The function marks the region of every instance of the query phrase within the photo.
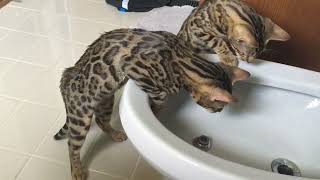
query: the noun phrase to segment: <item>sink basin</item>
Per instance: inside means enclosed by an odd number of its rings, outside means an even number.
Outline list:
[[[133,82],[129,81],[124,90],[120,106],[120,115],[123,126],[128,136],[136,148],[152,165],[169,178],[180,180],[192,180],[197,179],[206,180],[219,179],[238,180],[242,179],[285,180],[298,179],[294,177],[271,172],[271,164],[273,160],[280,158],[287,159],[295,163],[301,173],[300,179],[320,179],[320,98],[320,73],[275,63],[258,60],[258,64],[254,65],[241,63],[241,68],[248,70],[251,74],[251,78],[247,81],[239,83],[234,86],[233,94],[239,98],[239,102],[228,106],[220,113],[210,113],[192,101],[186,92],[182,92],[169,98],[166,107],[157,118],[151,111],[146,94],[139,89]],[[212,145],[209,151],[205,152],[192,145],[193,138],[205,135],[209,137]],[[213,55],[208,57],[214,61],[217,57]]]

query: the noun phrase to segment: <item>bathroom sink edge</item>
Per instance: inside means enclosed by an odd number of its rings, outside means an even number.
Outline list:
[[[249,167],[219,158],[205,153],[195,148],[190,148],[191,146],[176,136],[164,127],[151,112],[147,102],[147,96],[130,80],[124,90],[120,106],[120,115],[123,126],[132,142],[137,149],[146,152],[142,155],[153,164],[164,172],[168,173],[170,177],[178,179],[188,180],[189,178],[194,179],[195,173],[199,179],[205,180],[214,177],[220,179],[246,179],[255,177],[259,179],[282,179],[280,180],[293,179],[289,176],[285,176]],[[285,89],[292,90],[319,97],[320,87],[320,73],[315,72],[293,67],[276,63],[259,60],[261,64],[257,66],[241,63],[240,67],[250,71],[253,77],[262,75],[269,72],[270,76],[261,76],[264,78],[257,80],[253,78],[248,81],[250,83],[255,83]],[[170,167],[175,166],[175,161],[185,161],[185,165],[190,167],[181,167],[179,172],[172,172]],[[136,101],[144,102],[137,112]],[[312,180],[309,178],[299,178],[295,177],[295,179],[308,180]],[[140,132],[133,132],[133,129],[142,131]],[[142,112],[144,118],[136,118],[141,116]],[[161,162],[161,168],[156,164]],[[169,163],[163,158],[170,159]],[[178,177],[174,174],[184,175]],[[161,154],[158,157],[153,154]],[[184,171],[192,169],[194,171]],[[304,81],[302,83],[302,74]],[[296,82],[300,82],[298,86]],[[184,152],[187,148],[188,152]],[[165,150],[166,154],[162,154]],[[178,171],[176,166],[175,171]],[[290,67],[290,71],[287,70]],[[144,136],[146,138],[140,138]]]

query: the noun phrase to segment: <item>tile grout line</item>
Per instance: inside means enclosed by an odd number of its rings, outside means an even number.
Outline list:
[[[70,41],[73,41],[74,38],[72,32],[71,22],[70,11],[69,4],[67,0],[64,0],[64,3],[66,8],[67,16],[66,15],[68,26],[68,32],[70,36]],[[72,47],[71,56],[74,61],[75,59],[75,49],[76,48]]]
[[[1,29],[9,31],[17,32],[27,34],[33,36],[41,37],[51,39],[49,38],[59,40],[68,41],[68,40],[58,37],[53,37],[55,36],[50,37],[50,36],[37,33],[34,33],[20,30],[6,27],[4,26],[0,26],[0,30]]]
[[[9,3],[8,6],[9,7],[17,8],[25,10],[27,10],[35,12],[42,13],[43,11],[35,9],[24,7],[12,4],[13,3]]]
[[[54,125],[58,122],[62,115],[61,111],[54,123],[51,124],[53,124],[51,128],[49,130],[46,136],[42,139],[33,152],[32,154],[31,152],[31,157],[30,155],[28,159],[24,165],[18,172],[15,176],[15,180],[16,179],[20,176],[23,171],[31,161],[34,156],[34,153],[37,152],[40,147],[44,142],[49,135],[49,131],[50,133],[51,131],[55,126]]]
[[[32,156],[29,156],[27,160],[24,164],[22,168],[20,169],[19,170],[16,174],[14,178],[15,180],[18,179],[18,178],[26,167],[30,162],[32,158]]]
[[[139,155],[136,162],[134,169],[133,169],[131,174],[129,178],[129,180],[133,180],[134,176],[141,161],[141,156],[139,153]]]
[[[50,137],[50,133],[48,133],[44,138],[39,144],[35,151],[32,153],[31,154],[29,153],[27,154],[31,157],[29,158],[37,158],[43,160],[48,161],[52,163],[58,164],[62,166],[68,166],[70,165],[66,162],[64,162],[50,158],[48,157],[35,154],[39,150],[40,146],[44,144],[46,140]],[[122,176],[119,176],[115,175],[100,171],[94,169],[88,168],[88,170],[94,172],[109,176],[110,177],[117,178],[125,180],[127,179]],[[53,130],[59,122],[60,118],[63,117],[63,112],[60,113],[62,114],[60,114],[52,127],[48,132],[50,132]],[[98,142],[93,142],[90,147],[87,153],[89,153],[93,150],[95,145]],[[99,134],[95,135],[98,136]]]
[[[92,22],[93,23],[102,24],[118,27],[127,27],[122,25],[124,24],[121,24],[123,23],[117,24],[111,23],[106,21],[102,21],[96,20],[91,19],[79,16],[74,16],[71,14],[69,14],[68,12],[64,14],[52,14],[55,16],[65,16],[69,17],[70,20],[79,20]],[[45,36],[46,38],[46,35],[39,34],[27,32],[28,31],[23,31],[10,28],[4,26],[0,26],[1,28],[9,30],[21,32],[33,35],[41,36]],[[41,11],[37,11],[40,13],[41,15]],[[58,39],[62,39],[64,38],[60,38]],[[49,14],[51,13],[46,13]],[[21,24],[23,24],[22,22]]]
[[[0,30],[1,29],[8,31],[20,33],[26,34],[32,36],[40,37],[45,38],[49,40],[58,40],[63,41],[67,43],[74,43],[82,45],[88,45],[88,43],[82,43],[84,42],[69,39],[65,39],[57,36],[51,36],[45,35],[34,33],[29,32],[15,29],[10,28],[2,26],[0,26]],[[10,33],[6,34],[6,36],[10,35],[8,34]],[[1,38],[0,40],[2,40]]]
[[[16,103],[15,105],[11,110],[7,119],[8,120],[0,120],[0,127],[2,127],[4,123],[4,122],[9,121],[13,118],[15,113],[18,109],[19,108],[20,108],[21,101],[19,101],[15,99],[11,99],[3,97],[0,96],[0,98],[8,100],[11,100],[15,102]]]
[[[96,146],[98,142],[98,139],[100,135],[98,132],[93,139],[93,142],[90,143],[87,153],[89,154],[93,151]],[[94,169],[92,169],[88,167],[88,170],[99,172],[103,174],[105,174],[109,176],[117,178],[122,178],[123,180],[123,177],[122,176],[118,176],[104,172],[99,171]]]
[[[5,32],[7,33],[1,38],[0,39],[1,41],[9,36],[9,32]]]
[[[5,120],[1,122],[0,128],[1,127],[5,127],[9,121],[15,118],[16,114],[16,112],[22,107],[22,103],[20,100],[20,102],[18,101],[16,105],[13,109],[9,116],[9,117],[5,122]],[[17,101],[16,99],[15,101]]]
[[[25,156],[32,156],[32,154],[25,152],[18,151],[15,149],[9,148],[4,146],[0,146],[0,150],[14,153]]]
[[[34,154],[39,151],[40,147],[41,146],[42,146],[49,137],[50,136],[50,132],[57,126],[54,125],[57,125],[59,121],[63,116],[63,112],[60,112],[56,120],[52,123],[52,127],[48,130],[48,132],[40,142],[35,149],[32,154],[32,155],[36,155]]]
[[[48,104],[43,104],[36,102],[25,99],[21,99],[14,97],[2,94],[0,94],[0,97],[9,99],[19,101],[21,103],[27,103],[40,106],[45,107],[50,109],[59,110],[60,110],[60,107],[47,105]]]
[[[30,65],[41,68],[47,68],[49,67],[39,64],[35,63],[31,63],[23,60],[11,58],[5,57],[1,57],[0,55],[0,59],[4,61],[12,62],[17,63],[24,63],[22,64]]]
[[[124,180],[128,180],[128,179],[121,176],[117,176],[104,172],[92,169],[89,168],[88,171],[89,171],[101,174],[106,175],[110,177],[116,178]]]
[[[89,154],[93,151],[96,146],[98,142],[98,139],[100,135],[98,132],[93,139],[93,142],[90,143],[87,153]],[[88,170],[93,171],[99,172],[99,173],[107,175],[115,178],[119,178],[123,179],[126,177],[120,176],[115,175],[100,171],[93,169],[92,169],[88,167]]]

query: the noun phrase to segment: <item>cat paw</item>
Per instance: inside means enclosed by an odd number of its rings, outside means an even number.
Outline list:
[[[238,67],[239,63],[239,62],[236,56],[232,55],[220,54],[218,54],[220,61],[224,64],[229,66]]]
[[[127,136],[125,132],[123,131],[114,131],[111,135],[112,140],[115,142],[121,142],[127,140]]]
[[[230,58],[231,59],[227,58],[229,59],[222,59],[222,63],[230,66],[237,67],[238,67],[239,63],[240,62],[236,59]]]
[[[87,178],[86,174],[85,173],[81,173],[81,171],[74,171],[76,172],[72,172],[72,180],[86,180]]]

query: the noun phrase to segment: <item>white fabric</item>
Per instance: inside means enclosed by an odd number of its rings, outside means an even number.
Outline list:
[[[128,6],[129,0],[122,0],[122,8],[124,8],[128,10]]]
[[[187,6],[183,6],[181,7],[176,6],[172,7],[163,7],[154,9],[144,14],[147,14],[142,19],[137,22],[136,28],[139,28],[154,31],[168,31],[172,33],[177,34],[179,31],[184,21],[189,15],[194,8],[195,7]]]

